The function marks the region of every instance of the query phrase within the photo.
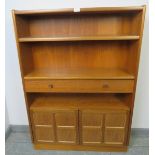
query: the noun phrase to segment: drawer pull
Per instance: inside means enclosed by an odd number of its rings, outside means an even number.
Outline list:
[[[109,87],[108,83],[104,83],[106,84],[103,84],[103,88],[109,88]]]
[[[53,88],[53,85],[51,84],[48,85],[49,88]]]

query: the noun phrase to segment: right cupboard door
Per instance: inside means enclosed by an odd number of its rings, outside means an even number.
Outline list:
[[[81,111],[80,112],[80,126],[81,134],[80,139],[82,144],[85,145],[108,145],[112,146],[121,145],[125,145],[128,126],[127,127],[128,121],[128,111],[123,110],[119,111],[115,110],[105,110],[101,111],[97,110],[83,110]]]

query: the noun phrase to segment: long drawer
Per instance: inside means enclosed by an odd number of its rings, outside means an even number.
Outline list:
[[[78,92],[99,93],[128,93],[133,92],[134,80],[25,80],[25,91],[28,92]]]

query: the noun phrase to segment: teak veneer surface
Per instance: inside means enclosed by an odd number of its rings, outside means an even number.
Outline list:
[[[48,70],[50,69],[35,70],[24,76],[24,79],[59,79],[134,79],[134,76],[123,70],[119,69],[113,69],[95,68],[79,68],[69,69],[65,68],[67,69],[63,69],[55,70],[54,69]]]
[[[43,100],[47,100],[45,99],[38,101],[38,103],[35,107],[34,105],[37,101],[34,100],[34,102],[31,107],[31,114],[33,122],[33,129],[35,136],[35,142],[40,143],[44,142],[45,143],[58,144],[62,143],[63,144],[70,144],[74,145],[76,144],[88,146],[90,145],[97,146],[106,146],[110,145],[117,146],[124,146],[126,143],[126,133],[128,124],[127,124],[129,116],[128,110],[127,106],[122,109],[123,105],[119,105],[119,101],[116,101],[117,110],[112,108],[109,104],[109,107],[107,103],[108,102],[116,103],[114,101],[115,99],[108,101],[106,97],[100,100],[99,97],[95,99],[95,96],[89,98],[83,96],[79,96],[79,98],[72,98],[66,100],[67,95],[64,100],[66,101],[64,103],[71,102],[75,105],[71,105],[76,109],[68,108],[69,106],[63,104],[63,102],[64,101],[60,102],[61,108],[59,105],[60,98],[58,98],[58,103],[56,98],[50,98],[52,99],[47,102]],[[52,104],[53,103],[57,103],[58,107],[54,104],[54,106],[52,109],[52,105],[43,106],[38,107],[38,104],[42,102],[42,106],[44,103]],[[89,103],[90,106],[93,103],[100,104],[100,107],[93,105],[88,107],[88,104],[84,106],[85,103]],[[46,108],[44,107],[49,106]]]
[[[77,95],[57,94],[53,95],[47,94],[49,95],[43,95],[43,94],[39,96],[34,98],[33,102],[31,105],[30,109],[33,110],[48,110],[46,111],[53,109],[91,109],[91,110],[95,109],[99,110],[110,109],[125,110],[129,110],[128,104],[120,98],[114,95],[100,95],[94,94],[90,96],[91,95],[85,94]]]
[[[80,8],[80,12],[78,12],[78,13],[82,12],[81,13],[85,12],[87,13],[91,13],[95,12],[104,13],[109,12],[109,13],[130,12],[141,11],[143,10],[143,6],[133,6],[129,7],[104,7],[84,8]],[[20,15],[32,15],[39,14],[37,15],[46,14],[58,14],[73,13],[74,11],[74,9],[72,8],[68,8],[66,9],[44,10],[15,10],[15,14]]]
[[[60,80],[62,79],[50,80],[44,80],[40,79],[42,80],[26,80],[24,81],[25,87],[25,91],[28,92],[55,92],[60,93],[58,92],[79,93],[120,93],[131,93],[133,92],[134,84],[134,80],[97,80],[99,79],[93,80],[80,80],[76,79],[72,80],[68,79]]]
[[[135,95],[142,38],[146,6],[137,6],[133,7],[109,7],[87,8],[81,8],[77,10],[72,8],[51,10],[12,10],[21,72],[24,91],[32,141],[36,149],[90,150],[99,151],[127,151],[127,147],[129,143]]]
[[[129,70],[131,66],[134,68],[135,63],[133,62],[129,67],[128,62],[132,61],[135,54],[135,41],[88,41],[84,42],[45,42],[25,43],[21,43],[21,58],[22,62],[24,71],[24,77],[31,75],[37,75],[41,78],[40,74],[47,76],[54,75],[59,78],[62,74],[66,79],[66,76],[80,77],[81,76],[84,78],[90,76],[95,77],[104,77],[115,76],[119,76],[119,78],[126,78],[134,75],[132,70]],[[108,72],[109,69],[109,74]]]
[[[74,145],[70,145],[54,144],[45,144],[41,143],[43,144],[36,144],[38,143],[34,144],[34,148],[38,150],[73,150],[84,151],[88,151],[88,150],[92,151],[105,152],[109,152],[109,150],[112,152],[127,152],[127,148],[128,150],[127,146],[112,146],[114,147],[108,146],[90,146]]]
[[[58,37],[33,37],[19,38],[19,42],[39,42],[54,41],[81,41],[96,40],[138,40],[139,38],[139,36],[65,36],[67,37],[63,36],[65,37],[61,36],[56,36]]]
[[[17,15],[18,23],[17,21],[17,26],[20,28],[21,24],[25,26],[18,29],[19,37],[18,41],[24,42],[29,41],[76,41],[83,40],[81,41],[88,40],[138,40],[139,38],[140,30],[138,29],[140,24],[139,18],[136,17],[139,15],[139,11],[138,13],[134,12],[135,13],[126,12],[122,14],[118,13],[119,14],[94,14],[82,14],[78,13],[73,15],[71,14],[44,15],[32,16],[25,16]]]

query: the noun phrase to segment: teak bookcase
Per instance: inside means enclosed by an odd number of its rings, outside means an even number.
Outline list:
[[[81,8],[79,12],[74,12],[74,9],[51,10],[25,11],[12,10],[17,44],[17,45],[23,85],[31,133],[32,141],[36,149],[55,149],[78,150],[115,151],[126,151],[129,143],[131,125],[138,69],[145,13],[145,6],[139,6],[137,7],[120,7],[86,8]]]

